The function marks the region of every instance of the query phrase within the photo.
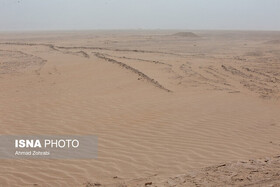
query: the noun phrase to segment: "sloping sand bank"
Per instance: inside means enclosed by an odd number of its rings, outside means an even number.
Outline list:
[[[155,175],[147,178],[131,179],[126,181],[121,179],[116,176],[114,178],[116,182],[112,184],[103,185],[97,181],[95,182],[88,182],[83,185],[87,187],[94,186],[117,186],[130,187],[137,186],[141,187],[148,186],[150,187],[161,186],[169,187],[174,186],[186,186],[190,187],[203,186],[276,186],[280,185],[280,156],[276,156],[276,157],[260,159],[245,160],[233,162],[229,162],[211,166],[202,169],[192,170],[187,172],[187,174],[176,175],[171,177],[162,177]]]

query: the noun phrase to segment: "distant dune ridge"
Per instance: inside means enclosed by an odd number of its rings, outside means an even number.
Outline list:
[[[200,37],[192,32],[177,32],[179,33],[172,34],[172,36],[185,37],[191,38],[195,38]]]

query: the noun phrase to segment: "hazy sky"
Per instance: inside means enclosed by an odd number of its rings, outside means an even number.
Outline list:
[[[0,0],[0,30],[32,30],[79,29],[175,29],[226,29],[249,30],[280,30],[280,0]]]

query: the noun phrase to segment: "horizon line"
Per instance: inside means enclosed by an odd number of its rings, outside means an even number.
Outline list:
[[[136,28],[132,29],[126,28],[127,29],[121,28],[120,28],[100,29],[102,28],[98,29],[0,29],[0,32],[47,32],[66,31],[72,31],[70,32],[77,31],[247,31],[266,32],[280,32],[280,28],[279,30],[274,29],[268,30],[270,29],[187,29],[177,28],[167,29],[159,28],[155,29],[143,28]]]

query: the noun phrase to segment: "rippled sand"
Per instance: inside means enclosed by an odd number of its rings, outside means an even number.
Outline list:
[[[72,134],[76,135],[93,134],[98,136],[98,158],[90,160],[0,160],[0,186],[77,186],[104,185],[153,186],[157,182],[159,186],[188,185],[181,180],[190,182],[187,173],[198,170],[204,171],[208,167],[212,168],[222,163],[235,163],[239,160],[247,160],[267,157],[272,158],[279,154],[280,142],[280,59],[279,32],[209,32],[195,31],[191,33],[168,31],[86,31],[74,32],[0,33],[0,116],[1,134]],[[178,180],[171,179],[171,183],[165,182],[173,176],[180,176]],[[201,180],[202,171],[193,177]],[[208,185],[198,179],[197,184]],[[246,184],[255,184],[247,180]],[[153,179],[150,185],[149,177]]]

